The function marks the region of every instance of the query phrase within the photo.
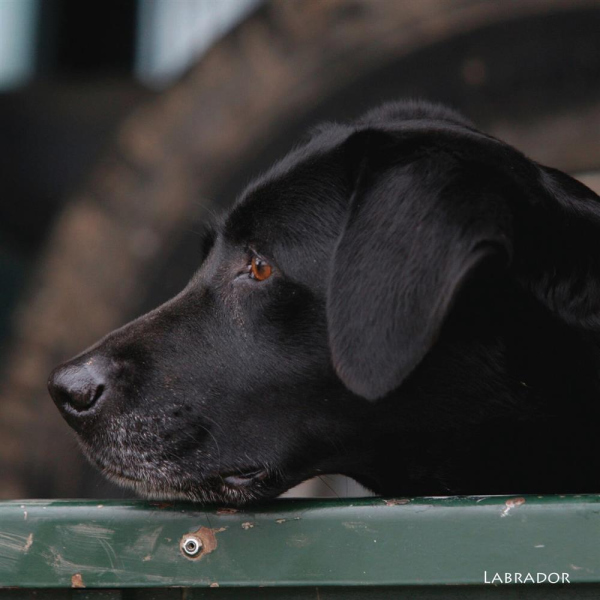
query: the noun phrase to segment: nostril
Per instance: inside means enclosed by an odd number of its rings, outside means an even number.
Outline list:
[[[92,404],[95,404],[100,398],[103,395],[105,387],[103,384],[98,384],[92,398]]]
[[[75,409],[82,412],[91,408],[100,398],[104,390],[104,386],[100,384],[97,385],[90,381],[85,381],[79,387],[71,389],[68,393],[63,395],[67,402]]]
[[[58,368],[51,374],[48,384],[49,392],[57,406],[62,410],[66,408],[81,412],[91,409],[100,399],[105,391],[105,385],[101,373],[88,362],[83,364],[69,364]]]

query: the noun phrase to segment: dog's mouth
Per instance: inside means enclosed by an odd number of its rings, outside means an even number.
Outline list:
[[[268,472],[264,469],[256,469],[254,470],[240,472],[221,476],[223,480],[227,485],[235,487],[247,487],[252,485],[257,482],[263,481],[268,477]]]
[[[182,500],[211,503],[216,502],[239,505],[262,498],[277,496],[280,492],[277,478],[264,467],[252,467],[215,473],[198,480],[182,479],[176,476],[157,477],[155,472],[147,471],[144,477],[144,469],[138,470],[126,469],[121,465],[106,461],[100,461],[86,452],[91,461],[102,473],[105,477],[121,486],[135,490],[140,495],[147,498],[165,500]]]
[[[220,480],[229,487],[234,488],[247,488],[266,480],[268,476],[268,472],[264,469],[257,469],[253,470],[226,474],[220,474],[209,479],[211,480]],[[130,474],[109,466],[103,466],[101,469],[104,475],[110,479],[116,480],[123,484],[142,484],[146,483],[144,479]]]

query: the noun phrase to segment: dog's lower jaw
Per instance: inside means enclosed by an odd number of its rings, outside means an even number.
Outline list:
[[[206,504],[221,504],[241,506],[268,496],[258,493],[252,488],[245,486],[236,487],[222,483],[213,482],[191,483],[186,481],[182,482],[176,479],[170,480],[159,480],[152,478],[147,480],[133,479],[115,474],[104,468],[103,475],[107,478],[122,487],[130,488],[138,495],[148,500],[182,501]]]
[[[259,473],[254,479],[240,477],[231,481],[226,478],[215,476],[197,481],[192,479],[176,477],[163,477],[149,476],[145,478],[133,478],[118,472],[110,467],[98,465],[97,461],[92,461],[107,479],[122,487],[130,489],[143,498],[151,500],[182,501],[206,504],[222,504],[240,507],[251,503],[276,497],[283,490],[264,484],[268,474]]]

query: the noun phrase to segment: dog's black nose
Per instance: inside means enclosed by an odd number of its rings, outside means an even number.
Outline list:
[[[88,411],[97,403],[105,392],[106,384],[102,368],[93,359],[78,363],[67,363],[58,367],[51,373],[48,383],[48,388],[51,395],[58,408],[62,411],[66,408],[81,413]]]

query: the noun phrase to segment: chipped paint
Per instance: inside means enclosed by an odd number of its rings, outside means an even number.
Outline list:
[[[74,588],[84,588],[86,587],[83,581],[82,575],[79,573],[77,573],[71,576],[71,587]]]
[[[170,502],[151,502],[150,505],[160,510],[168,509],[169,508],[173,508],[174,504]]]
[[[217,515],[231,515],[235,514],[239,512],[239,510],[234,508],[218,508],[216,512]]]
[[[281,519],[276,519],[275,523],[276,522],[278,524],[282,524],[286,522],[288,520],[284,518],[279,518]]]
[[[0,532],[0,564],[2,563],[15,562],[19,560],[21,554],[26,553],[30,546],[33,540],[33,535],[19,535],[6,532]]]
[[[243,522],[241,525],[242,529],[247,530],[252,528],[255,526],[253,522]]]
[[[183,535],[180,542],[180,549],[182,554],[189,560],[197,561],[204,557],[204,556],[213,552],[217,547],[217,541],[216,534],[226,530],[226,527],[215,529],[205,527],[201,527],[196,531],[188,533]],[[201,551],[195,556],[188,556],[183,550],[183,541],[191,537],[196,538],[201,545]]]
[[[387,506],[405,505],[410,503],[410,499],[406,498],[400,498],[396,499],[383,499],[384,504]]]
[[[505,507],[502,512],[500,516],[505,517],[509,515],[510,511],[514,508],[525,504],[525,498],[521,497],[511,498],[505,501]]]

